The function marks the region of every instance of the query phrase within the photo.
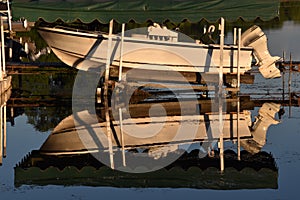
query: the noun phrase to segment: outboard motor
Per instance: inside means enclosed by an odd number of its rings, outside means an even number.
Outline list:
[[[264,103],[260,109],[258,115],[255,120],[251,128],[251,133],[253,137],[252,139],[244,140],[241,141],[241,144],[244,149],[249,152],[255,154],[253,153],[258,153],[265,144],[266,142],[266,136],[269,126],[278,124],[280,122],[274,118],[277,112],[279,112],[280,108],[280,104],[272,103]]]
[[[266,78],[277,78],[281,76],[280,74],[280,70],[275,66],[275,62],[281,58],[277,56],[271,56],[268,49],[267,44],[267,38],[263,31],[262,31],[260,27],[254,25],[243,33],[241,37],[241,45],[245,47],[252,47],[254,51],[253,53],[258,63],[260,73]]]

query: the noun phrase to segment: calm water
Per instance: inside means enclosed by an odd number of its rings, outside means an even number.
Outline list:
[[[117,199],[123,198],[142,199],[197,199],[201,198],[262,199],[294,199],[298,197],[298,184],[300,177],[300,144],[300,106],[295,103],[290,108],[286,102],[279,107],[285,111],[283,115],[275,114],[273,118],[281,123],[269,125],[266,130],[266,139],[260,151],[268,153],[275,162],[275,187],[268,186],[257,188],[259,184],[254,182],[251,189],[244,187],[241,180],[237,179],[236,184],[241,186],[237,188],[222,190],[209,186],[204,189],[197,188],[196,183],[206,182],[203,177],[192,185],[173,189],[170,183],[148,186],[144,182],[133,187],[127,187],[139,178],[126,179],[125,184],[117,183],[109,185],[102,182],[91,184],[92,181],[85,180],[81,183],[75,180],[54,179],[42,177],[43,173],[36,175],[28,175],[26,181],[17,180],[15,167],[20,163],[27,163],[23,159],[31,153],[32,157],[32,165],[38,162],[39,157],[34,157],[32,151],[40,149],[56,126],[64,119],[72,114],[72,90],[76,72],[66,70],[62,72],[48,70],[40,74],[33,74],[13,75],[13,85],[11,97],[7,102],[7,118],[6,122],[7,130],[7,155],[3,160],[2,166],[0,166],[0,193],[1,199],[51,199],[55,198],[64,199],[100,199],[104,198]],[[265,80],[258,73],[255,78],[255,85],[242,85],[242,93],[251,94],[251,101],[241,102],[241,107],[251,112],[253,122],[264,102],[257,99],[263,99],[280,105],[281,101],[277,101],[282,95],[282,79]],[[300,60],[300,52],[298,38],[300,31],[299,23],[292,21],[284,21],[279,28],[263,29],[267,35],[271,54],[282,55],[283,50],[288,56],[291,52],[293,60]],[[291,91],[299,94],[300,90],[299,73],[292,73]],[[231,142],[226,142],[225,148],[235,151],[236,145]],[[285,92],[289,91],[287,85],[288,74],[285,74]],[[40,174],[43,181],[37,182],[32,181]],[[221,185],[225,178],[215,179]],[[260,161],[255,160],[254,165],[260,165]],[[260,174],[263,179],[257,182],[264,182],[266,178]],[[49,166],[40,167],[46,171]],[[241,168],[252,168],[246,165]],[[230,34],[226,40],[231,40]],[[199,142],[194,146],[199,148]],[[23,169],[28,169],[22,164]],[[289,96],[285,95],[286,101]],[[210,185],[207,180],[206,185]],[[118,181],[123,180],[115,178]],[[89,185],[95,186],[82,186]]]
[[[116,199],[127,197],[125,198],[164,199],[169,198],[180,199],[188,197],[191,198],[199,198],[199,196],[207,198],[214,198],[218,197],[251,199],[255,198],[264,199],[289,199],[298,196],[298,182],[300,175],[298,168],[300,164],[300,148],[299,150],[300,131],[299,127],[300,123],[300,107],[291,107],[291,116],[289,116],[289,106],[284,107],[285,113],[280,120],[279,124],[270,126],[267,131],[267,140],[261,151],[270,153],[275,160],[276,165],[278,169],[278,176],[277,180],[278,188],[272,189],[251,189],[229,190],[222,190],[183,188],[173,188],[169,187],[163,188],[125,188],[120,188],[107,186],[103,187],[99,186],[95,187],[89,186],[78,186],[78,183],[72,186],[63,186],[64,182],[49,180],[49,182],[31,185],[30,181],[25,184],[15,186],[16,182],[14,167],[29,153],[33,150],[38,150],[48,137],[53,127],[59,122],[59,118],[64,118],[70,114],[70,107],[55,105],[56,106],[29,107],[19,108],[18,116],[14,117],[14,126],[11,122],[7,122],[7,157],[3,159],[3,164],[0,169],[0,178],[1,184],[0,188],[2,199],[36,199],[40,198],[47,199],[57,198],[74,199],[97,199],[101,197]],[[252,116],[256,116],[260,107],[254,107],[251,111]],[[40,127],[41,123],[46,123],[48,127],[44,129]],[[227,148],[237,148],[231,142]],[[276,114],[275,119],[279,120],[278,114]],[[10,112],[9,101],[7,110]],[[16,107],[13,111],[17,114]],[[29,175],[28,180],[32,179]],[[45,113],[51,113],[46,116]]]

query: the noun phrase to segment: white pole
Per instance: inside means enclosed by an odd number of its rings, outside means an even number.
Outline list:
[[[241,45],[241,28],[239,28],[238,31],[238,48],[237,63],[237,87],[239,91],[240,88],[240,61]]]
[[[123,56],[124,40],[125,25],[123,22],[122,26],[121,41],[120,52],[120,56],[119,71],[119,81],[121,81],[122,77],[122,68]]]
[[[4,46],[4,42],[2,40],[3,24],[2,16],[0,16],[0,27],[1,25],[0,32],[1,42],[1,46],[0,61],[0,81],[2,81],[4,76],[2,68],[2,59],[3,55],[2,50],[2,46]]]
[[[107,55],[106,66],[105,75],[104,92],[104,96],[107,97],[108,91],[108,84],[110,68],[110,64],[111,60],[110,61],[111,55],[112,38],[113,21],[114,20],[111,20],[109,26],[108,42],[107,51]]]
[[[223,104],[222,106],[223,100],[222,90],[223,86],[223,59],[224,41],[224,29],[225,25],[224,18],[221,18],[220,31],[221,29],[220,38],[220,58],[219,77],[219,118],[219,125],[220,143],[220,169],[222,173],[224,170],[224,157],[223,130]]]
[[[5,61],[6,63],[5,58],[5,47],[4,34],[3,19],[4,18],[0,17],[1,25],[1,41],[2,47],[1,45],[2,60],[2,70],[5,75],[5,69],[6,71],[5,66]]]
[[[9,29],[9,31],[12,31],[11,17],[11,13],[10,8],[9,0],[7,0],[7,3],[8,15]]]
[[[237,31],[236,33],[237,29],[235,28],[234,27],[233,36],[233,45],[236,45],[236,35]]]
[[[114,169],[113,151],[112,146],[112,135],[110,127],[110,120],[108,102],[108,85],[109,77],[110,63],[111,53],[112,39],[113,21],[114,20],[111,20],[109,26],[108,44],[107,51],[107,58],[105,74],[104,93],[105,112],[106,120],[106,125],[108,142],[109,150],[109,154],[111,166],[112,169]]]
[[[224,42],[224,18],[221,18],[220,31],[221,29],[220,38],[220,58],[219,75],[219,95],[222,97],[223,78],[223,58]]]

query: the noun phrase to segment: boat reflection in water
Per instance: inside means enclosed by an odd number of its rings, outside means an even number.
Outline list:
[[[97,186],[130,187],[186,188],[235,189],[278,188],[278,170],[272,154],[260,150],[265,144],[268,127],[279,122],[275,119],[275,115],[279,110],[281,105],[274,103],[264,103],[259,110],[256,120],[252,123],[251,114],[242,103],[238,119],[236,110],[231,106],[233,102],[226,102],[227,110],[223,117],[224,124],[222,135],[218,134],[214,127],[218,115],[208,110],[214,102],[208,101],[199,101],[198,108],[190,107],[191,104],[187,101],[179,106],[179,102],[160,102],[158,106],[152,106],[157,103],[129,104],[129,113],[123,112],[122,121],[114,115],[113,110],[110,106],[110,122],[106,124],[105,115],[108,111],[101,107],[97,108],[96,118],[91,117],[91,111],[83,110],[66,118],[59,123],[39,150],[35,150],[28,154],[15,168],[15,186],[27,184],[42,185],[52,184],[59,185],[86,185]],[[220,170],[220,159],[224,159],[225,169],[221,174]],[[220,136],[224,141],[224,149],[218,149]],[[165,112],[157,112],[163,107]],[[183,108],[185,115],[180,115]]]

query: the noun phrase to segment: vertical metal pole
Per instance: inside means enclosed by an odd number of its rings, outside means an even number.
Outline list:
[[[223,58],[224,42],[224,18],[221,18],[220,31],[221,29],[220,38],[220,58],[219,75],[219,93],[220,91],[219,95],[222,95],[222,91],[223,83]]]
[[[119,71],[119,81],[121,81],[122,77],[122,68],[123,56],[124,40],[125,25],[123,22],[122,26],[121,41],[120,52],[120,56]]]
[[[7,10],[8,14],[8,19],[9,27],[9,31],[12,31],[11,17],[10,5],[9,0],[7,0],[7,6],[8,12]]]
[[[222,173],[224,170],[224,153],[223,134],[223,104],[222,106],[223,100],[223,96],[222,92],[223,86],[223,59],[224,41],[224,29],[225,25],[224,18],[221,18],[220,31],[221,29],[220,38],[220,57],[219,76],[219,99],[219,125],[220,143],[220,169]]]
[[[236,45],[236,35],[237,31],[236,33],[237,29],[235,28],[234,27],[233,36],[233,45]]]
[[[109,113],[108,96],[108,86],[109,76],[111,52],[112,40],[113,21],[114,20],[111,20],[109,26],[108,44],[107,51],[107,58],[105,74],[104,93],[105,114],[106,120],[107,137],[108,139],[109,153],[111,168],[114,169],[113,148],[112,150],[112,133],[110,127],[110,117]]]
[[[3,19],[4,18],[0,17],[1,25],[1,41],[2,47],[1,45],[2,60],[2,70],[5,75],[5,69],[6,71],[5,66],[6,63],[5,58],[5,47],[4,34]]]
[[[3,29],[1,28],[0,29],[1,45],[0,60],[0,81],[2,81],[4,76],[2,69],[2,46],[4,46],[4,43],[2,41],[2,33]],[[0,26],[2,27],[2,16],[0,16]]]
[[[237,63],[237,85],[239,91],[240,89],[240,61],[241,45],[241,28],[239,28],[238,31],[238,48]]]
[[[113,24],[113,20],[111,20],[109,26],[108,42],[107,51],[107,55],[106,66],[105,75],[104,92],[104,96],[107,97],[108,91],[109,72],[110,72],[111,53],[112,41],[112,34]]]
[[[4,140],[3,147],[3,155],[5,159],[6,156],[6,152],[7,140],[7,136],[6,138],[7,134],[6,119],[6,103],[4,103],[3,110],[4,114],[3,115],[3,133],[4,131],[3,136],[3,142]]]

